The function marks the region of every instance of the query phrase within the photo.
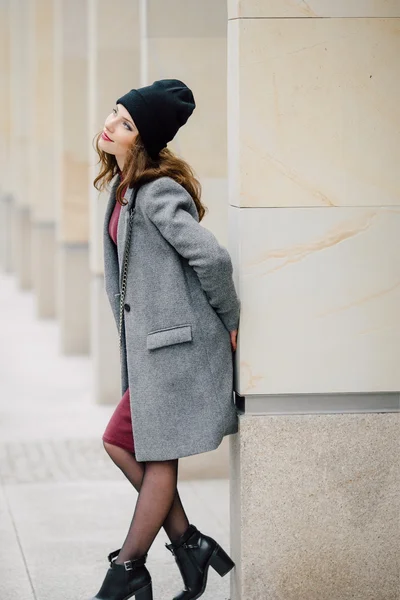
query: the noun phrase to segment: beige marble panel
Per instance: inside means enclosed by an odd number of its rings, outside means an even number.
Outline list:
[[[227,5],[226,0],[146,0],[147,16],[147,21],[148,25],[147,32],[148,37],[174,38],[179,37],[187,38],[190,37],[226,37],[227,17]]]
[[[400,49],[400,19],[258,19],[231,21],[229,25],[229,150],[232,159],[230,168],[231,188],[230,203],[239,206],[367,206],[400,205],[400,179],[398,166],[400,162],[400,80],[398,76]]]
[[[274,18],[285,17],[313,18],[322,17],[400,17],[400,0],[277,0],[228,0],[228,13],[230,19],[256,17]]]
[[[238,366],[238,392],[242,394],[273,394],[398,391],[400,387],[400,373],[398,360],[400,350],[400,208],[284,209],[239,209],[230,207],[231,228],[236,232],[237,255],[234,260],[238,271],[238,292],[242,302],[238,349],[236,358]]]
[[[170,145],[171,149],[186,159],[194,168],[200,177],[222,178],[226,176],[227,167],[226,146],[227,129],[226,118],[226,38],[189,38],[153,38],[148,40],[148,80],[151,84],[155,79],[168,78],[176,78],[181,80],[192,89],[197,106],[191,117]]]
[[[239,426],[240,435],[231,436],[232,493],[231,498],[231,549],[236,566],[231,575],[233,600],[399,600],[400,521],[399,516],[399,438],[400,414],[337,414],[240,417]]]

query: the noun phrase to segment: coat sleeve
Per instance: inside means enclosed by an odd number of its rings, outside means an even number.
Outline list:
[[[237,295],[232,277],[233,269],[231,258],[227,249],[220,245],[214,234],[199,223],[190,212],[196,210],[195,203],[189,193],[179,184],[170,178],[160,178],[151,184],[151,189],[144,209],[148,217],[158,229],[163,237],[171,244],[180,255],[187,259],[189,264],[195,271],[210,304],[215,310],[229,332],[239,328],[240,300]]]

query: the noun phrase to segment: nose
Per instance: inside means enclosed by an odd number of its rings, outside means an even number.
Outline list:
[[[113,131],[116,115],[113,114],[115,113],[111,113],[107,118],[105,122],[105,127],[111,132]]]

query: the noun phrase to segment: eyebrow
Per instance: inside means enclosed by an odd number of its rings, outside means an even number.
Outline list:
[[[128,118],[127,118],[122,115],[120,116],[125,120],[129,122],[135,127],[134,123]],[[118,105],[117,103],[116,107],[117,113],[118,111]]]

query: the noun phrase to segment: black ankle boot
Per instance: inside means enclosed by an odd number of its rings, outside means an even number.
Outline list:
[[[206,587],[207,581],[208,570],[210,566],[222,577],[228,573],[235,565],[229,556],[218,544],[213,538],[203,534],[193,525],[189,525],[188,529],[176,542],[169,544],[165,544],[174,556],[177,564],[182,576],[185,588],[181,593],[175,596],[173,600],[197,600],[204,592]]]
[[[140,558],[133,560],[125,561],[124,564],[116,564],[115,560],[119,553],[120,549],[110,553],[108,556],[110,566],[100,589],[96,596],[91,600],[126,600],[135,598],[135,600],[153,600],[151,576],[145,565],[147,554]]]

